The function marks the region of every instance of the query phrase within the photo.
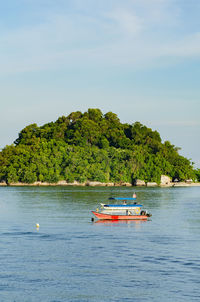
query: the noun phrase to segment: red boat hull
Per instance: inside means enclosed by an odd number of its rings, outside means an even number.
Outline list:
[[[98,219],[105,220],[147,220],[148,218],[148,216],[144,215],[118,215],[106,214],[100,213],[93,211],[92,212]]]

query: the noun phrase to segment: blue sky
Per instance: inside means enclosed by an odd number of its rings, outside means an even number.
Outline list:
[[[41,125],[48,122],[57,120],[58,116],[67,115],[75,110],[85,111],[89,108],[100,108],[103,113],[110,111],[117,113],[122,122],[132,123],[138,121],[160,132],[163,141],[168,140],[175,145],[182,148],[180,153],[195,162],[196,167],[200,167],[200,104],[199,100],[200,58],[200,1],[196,0],[59,0],[9,0],[0,2],[0,148],[12,143],[17,137],[20,130],[29,124],[34,123]]]

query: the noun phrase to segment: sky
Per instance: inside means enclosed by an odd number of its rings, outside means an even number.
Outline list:
[[[29,124],[35,123],[39,126],[52,121],[56,121],[60,116],[67,115],[74,111],[86,112],[88,108],[99,108],[104,114],[109,111],[116,113],[122,123],[133,123],[137,121],[159,132],[163,142],[167,140],[181,149],[179,153],[195,163],[195,167],[200,168],[200,32],[200,0],[55,0],[9,0],[0,2],[0,149],[13,143],[22,129]]]

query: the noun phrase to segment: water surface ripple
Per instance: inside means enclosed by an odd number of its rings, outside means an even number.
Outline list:
[[[0,192],[0,222],[1,226],[0,239],[0,301],[30,302],[35,301],[51,302],[76,301],[170,301],[200,301],[200,187],[188,188],[136,188],[137,198],[153,215],[150,221],[144,222],[91,222],[92,215],[90,211],[96,209],[98,202],[104,202],[111,196],[125,196],[130,197],[133,193],[133,188],[117,187],[113,188],[67,187],[1,187]],[[36,223],[40,223],[40,228],[36,229]]]

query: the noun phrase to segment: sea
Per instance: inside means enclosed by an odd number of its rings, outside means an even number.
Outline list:
[[[200,301],[200,187],[174,187],[170,188],[124,187],[0,187],[0,302],[35,302],[92,301],[96,302],[134,301],[147,302],[157,301],[161,302],[170,301]],[[96,209],[100,203],[107,203],[109,197],[131,197],[135,191],[137,195],[137,202],[143,204],[143,208],[149,210],[153,216],[147,221],[92,221],[93,215],[90,211]]]

